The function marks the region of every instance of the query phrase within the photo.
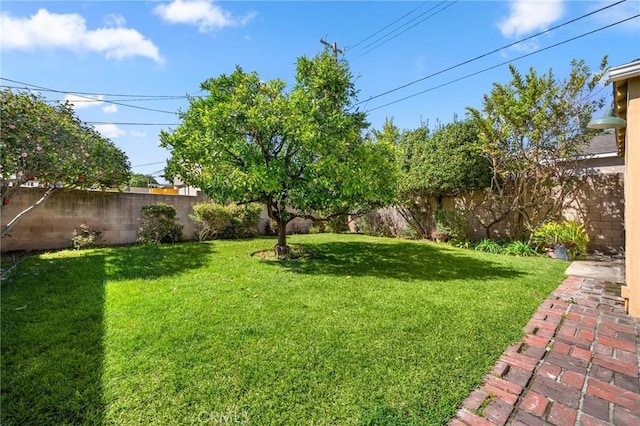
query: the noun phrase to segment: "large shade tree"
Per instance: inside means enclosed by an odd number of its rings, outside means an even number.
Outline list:
[[[533,68],[524,76],[514,66],[510,66],[512,80],[506,84],[495,83],[490,94],[485,95],[482,109],[468,108],[479,137],[479,151],[489,162],[492,173],[491,183],[484,199],[478,209],[480,222],[486,229],[488,237],[492,226],[507,219],[512,221],[512,237],[525,239],[534,229],[547,220],[556,219],[579,189],[589,171],[580,166],[583,150],[594,135],[594,131],[586,127],[593,113],[604,105],[604,95],[599,95],[598,83],[602,80],[606,66],[606,58],[602,61],[599,72],[593,73],[583,61],[572,61],[569,76],[562,80],[556,79],[552,70],[545,74],[538,74]]]
[[[278,232],[277,254],[287,253],[286,224],[296,217],[320,213],[329,216],[357,212],[390,203],[393,196],[395,180],[393,145],[375,142],[362,134],[368,126],[364,113],[352,109],[357,94],[348,65],[325,51],[313,58],[300,57],[297,62],[296,83],[286,92],[286,83],[281,80],[262,81],[256,72],[246,73],[239,66],[232,74],[206,80],[201,86],[208,96],[190,98],[189,110],[181,114],[183,123],[174,130],[161,133],[161,144],[172,151],[165,174],[179,177],[187,184],[198,187],[205,193],[219,202],[233,201],[237,203],[261,202],[266,205],[269,217],[277,222]]]
[[[445,125],[440,125],[432,131],[426,126],[411,130],[399,131],[392,121],[388,120],[381,131],[375,133],[379,140],[395,141],[397,145],[397,164],[399,176],[397,206],[400,213],[422,238],[429,238],[435,224],[434,211],[442,206],[443,198],[454,196],[488,186],[490,174],[487,161],[477,153],[477,130],[469,120],[461,121],[457,120]]]
[[[57,190],[61,188],[102,188],[117,187],[127,183],[130,175],[130,165],[126,155],[111,142],[76,117],[71,105],[67,103],[54,105],[47,104],[43,98],[36,94],[24,92],[15,92],[7,89],[0,92],[0,101],[2,122],[0,126],[0,195],[2,199],[3,213],[2,237],[6,236],[12,227],[24,216],[42,203]],[[37,182],[38,186],[46,189],[40,199],[13,217],[6,217],[6,211],[12,197],[20,187],[30,181]]]

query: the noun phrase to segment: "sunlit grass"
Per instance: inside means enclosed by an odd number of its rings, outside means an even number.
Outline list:
[[[2,285],[2,424],[287,424],[445,424],[459,404],[480,381],[506,346],[521,337],[521,330],[542,300],[562,281],[564,264],[543,258],[519,258],[489,254],[426,243],[348,235],[291,236],[291,242],[304,245],[308,258],[282,261],[249,256],[274,245],[271,239],[96,249],[82,252],[59,252],[31,258],[19,265]]]

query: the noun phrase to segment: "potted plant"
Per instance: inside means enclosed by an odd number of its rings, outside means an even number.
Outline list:
[[[542,225],[533,232],[532,241],[540,247],[544,247],[549,249],[553,249],[554,257],[560,260],[567,260],[586,253],[587,245],[589,241],[589,237],[584,228],[584,224],[573,221],[565,222],[549,222]]]

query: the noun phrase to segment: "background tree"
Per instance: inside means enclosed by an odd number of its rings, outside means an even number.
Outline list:
[[[180,177],[187,183],[198,188],[217,201],[243,203],[258,201],[266,205],[269,217],[277,222],[278,232],[277,254],[287,253],[286,224],[294,218],[319,211],[331,215],[343,214],[391,202],[394,190],[393,146],[374,142],[361,135],[368,125],[364,112],[349,111],[355,100],[356,92],[347,63],[336,59],[326,51],[313,58],[300,57],[297,62],[296,82],[290,92],[285,92],[286,83],[279,79],[263,82],[256,73],[245,73],[239,66],[232,74],[206,80],[201,86],[210,95],[200,98],[191,98],[189,108],[181,117],[183,122],[175,131],[161,133],[161,144],[171,150],[172,157],[168,163],[167,175]]]
[[[151,175],[147,175],[139,173],[133,173],[129,181],[129,185],[132,187],[138,187],[147,188],[150,184],[157,185],[158,183],[156,179]]]
[[[39,186],[47,189],[38,201],[12,218],[6,218],[3,212],[2,238],[26,214],[45,200],[56,190],[61,187],[84,188],[100,188],[117,187],[128,182],[130,171],[130,165],[125,154],[112,143],[77,118],[70,104],[49,105],[38,95],[20,92],[15,93],[8,89],[0,92],[2,122],[0,126],[0,189],[4,210],[19,187],[29,181],[37,181]]]
[[[483,188],[488,185],[490,176],[488,162],[477,154],[477,134],[474,126],[469,120],[457,121],[438,127],[431,134],[427,127],[423,126],[414,130],[403,131],[401,135],[387,123],[383,133],[389,137],[394,134],[398,141],[398,157],[399,179],[398,202],[399,211],[411,226],[424,238],[430,237],[435,224],[434,211],[442,208],[443,197],[451,197],[479,188]]]
[[[578,162],[582,151],[595,133],[585,127],[594,112],[603,106],[605,97],[593,92],[605,73],[606,57],[602,62],[598,73],[593,74],[583,61],[572,61],[570,76],[561,81],[557,81],[551,69],[547,74],[540,75],[531,68],[526,76],[521,75],[514,66],[510,66],[512,81],[505,85],[495,83],[490,94],[484,96],[483,109],[468,108],[479,135],[479,151],[489,161],[492,173],[491,184],[478,211],[483,213],[479,218],[489,237],[492,225],[513,217],[512,236],[520,240],[545,221],[557,218],[584,181],[587,171],[581,170]]]

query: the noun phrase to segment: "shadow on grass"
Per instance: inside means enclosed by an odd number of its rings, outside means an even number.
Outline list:
[[[97,253],[80,257],[48,259],[33,257],[21,264],[2,287],[2,424],[99,424],[103,422],[104,409],[102,399],[101,375],[103,358],[102,341],[103,336],[104,274],[104,256]]]
[[[104,424],[106,407],[103,398],[102,377],[104,357],[104,331],[105,285],[107,281],[134,278],[155,278],[174,275],[202,265],[211,251],[209,244],[180,244],[171,246],[135,246],[41,257],[31,257],[18,266],[1,286],[1,325],[2,409],[0,421],[3,425],[22,424]]]
[[[206,243],[185,242],[177,244],[163,245],[147,245],[123,247],[110,253],[106,261],[106,274],[109,280],[148,279],[154,279],[162,277],[175,275],[198,268],[204,265],[209,255],[213,253],[213,245]]]
[[[478,279],[501,278],[514,278],[522,275],[522,272],[488,260],[468,256],[462,251],[447,250],[431,244],[419,244],[408,242],[384,243],[352,242],[329,242],[325,243],[304,243],[305,251],[309,253],[309,258],[302,260],[262,261],[267,263],[277,265],[294,273],[307,274],[322,274],[338,276],[370,276],[406,280],[446,281],[469,278]]]

